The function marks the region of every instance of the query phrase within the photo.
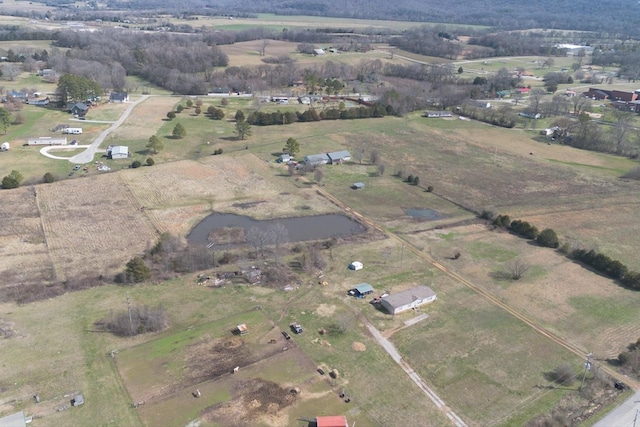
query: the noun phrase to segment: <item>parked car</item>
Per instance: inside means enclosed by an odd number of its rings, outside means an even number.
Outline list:
[[[81,167],[80,165],[75,165],[73,169],[75,171],[79,170]]]
[[[626,389],[626,385],[623,383],[619,381],[617,381],[614,383],[614,387],[619,390],[621,390],[621,391]]]

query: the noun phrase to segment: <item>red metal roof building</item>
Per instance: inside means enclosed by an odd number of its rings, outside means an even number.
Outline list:
[[[347,421],[345,416],[320,416],[316,418],[316,423],[317,427],[348,427]]]

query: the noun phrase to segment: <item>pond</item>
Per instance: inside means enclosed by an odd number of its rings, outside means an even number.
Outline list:
[[[425,208],[404,208],[406,215],[410,216],[414,218],[426,220],[436,220],[445,218],[445,216],[437,211],[431,209]]]
[[[235,214],[213,213],[205,218],[193,228],[187,237],[189,243],[202,244],[208,243],[208,237],[213,230],[224,228],[241,228],[247,231],[254,227],[262,231],[266,231],[275,224],[280,224],[287,229],[287,241],[292,242],[327,239],[364,233],[365,229],[361,224],[343,215],[333,214],[261,220],[256,220],[252,218]]]

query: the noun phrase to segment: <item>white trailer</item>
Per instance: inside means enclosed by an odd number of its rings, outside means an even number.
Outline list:
[[[83,132],[82,128],[72,128],[70,127],[63,130],[63,133],[68,134],[82,134]]]

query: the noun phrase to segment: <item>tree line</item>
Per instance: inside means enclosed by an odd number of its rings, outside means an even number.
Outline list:
[[[485,211],[481,215],[482,218],[491,219],[493,216],[493,225],[496,227],[506,229],[517,235],[530,240],[535,240],[540,246],[558,249],[563,253],[570,258],[592,268],[599,273],[616,281],[626,288],[640,292],[640,272],[632,271],[624,264],[592,249],[588,250],[580,248],[573,248],[567,243],[561,245],[558,237],[556,233],[553,229],[546,229],[540,232],[537,227],[525,221],[519,220],[513,220],[507,215],[496,215],[495,217],[489,212]]]

